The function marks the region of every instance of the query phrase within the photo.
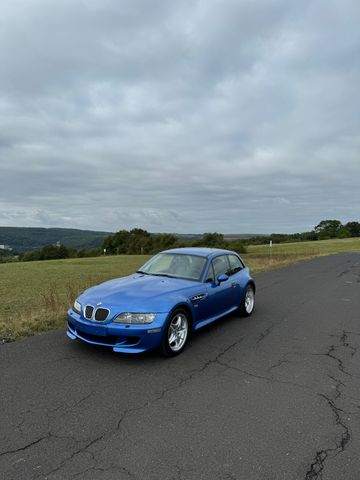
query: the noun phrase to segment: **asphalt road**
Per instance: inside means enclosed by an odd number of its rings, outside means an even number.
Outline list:
[[[63,331],[56,331],[0,347],[0,479],[54,479],[221,480],[360,479],[360,254],[343,254],[319,259],[257,275],[257,305],[253,317],[245,319],[232,316],[204,329],[194,336],[185,352],[175,359],[165,359],[154,353],[134,357],[115,354],[109,350],[69,341]]]

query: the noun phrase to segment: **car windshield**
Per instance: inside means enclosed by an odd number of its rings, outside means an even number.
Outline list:
[[[146,274],[173,277],[199,281],[206,263],[206,258],[200,256],[184,254],[166,253],[160,253],[150,259],[138,272]]]

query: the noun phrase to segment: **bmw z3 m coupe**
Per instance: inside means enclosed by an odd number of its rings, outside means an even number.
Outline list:
[[[68,322],[67,335],[71,340],[79,339],[88,343],[110,347],[116,352],[137,353],[158,348],[167,356],[178,355],[184,348],[190,333],[236,310],[244,316],[249,316],[253,312],[255,301],[255,283],[243,261],[234,251],[204,248],[178,248],[159,253],[146,262],[135,274],[111,280],[84,291],[75,301],[67,316]]]

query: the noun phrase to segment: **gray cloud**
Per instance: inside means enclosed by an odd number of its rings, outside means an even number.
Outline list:
[[[5,3],[0,21],[0,224],[19,226],[61,226],[114,230],[139,226],[155,231],[201,232],[211,230],[227,232],[299,231],[312,228],[320,219],[336,217],[344,221],[360,218],[359,186],[360,172],[359,147],[360,102],[358,92],[360,78],[360,6],[349,0],[289,2],[284,0],[250,1],[216,0],[162,2],[99,0],[50,2],[43,0],[13,1]]]

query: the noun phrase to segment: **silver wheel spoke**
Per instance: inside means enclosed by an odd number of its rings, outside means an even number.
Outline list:
[[[251,287],[246,292],[245,296],[245,300],[244,305],[245,303],[245,309],[248,314],[249,314],[252,312],[254,305],[255,302],[254,293]]]
[[[187,319],[185,315],[180,313],[171,320],[168,331],[168,342],[171,349],[175,352],[182,348],[187,338],[188,330],[188,323]]]

